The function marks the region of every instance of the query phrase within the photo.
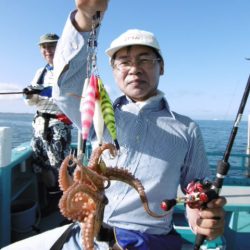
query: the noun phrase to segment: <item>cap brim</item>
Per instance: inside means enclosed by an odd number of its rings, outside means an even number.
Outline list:
[[[134,46],[138,45],[150,47],[156,50],[159,54],[161,57],[161,52],[157,49],[159,48],[154,47],[144,43],[138,43],[132,42],[134,43],[123,44],[125,45],[117,46],[112,48],[108,48],[105,52],[108,56],[112,58],[115,53],[121,49],[129,46]]]
[[[56,43],[59,41],[57,40],[45,40],[40,42],[39,41],[39,45],[46,43]]]
[[[123,46],[119,46],[107,49],[105,52],[109,57],[112,57],[115,53],[121,49],[126,47],[130,45],[121,45]]]

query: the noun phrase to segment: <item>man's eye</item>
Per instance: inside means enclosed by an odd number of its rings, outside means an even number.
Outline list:
[[[119,65],[126,66],[130,65],[129,61],[123,61],[119,63],[121,64]]]
[[[143,59],[145,58],[139,60],[140,65],[141,64],[147,63],[149,60],[150,59]]]

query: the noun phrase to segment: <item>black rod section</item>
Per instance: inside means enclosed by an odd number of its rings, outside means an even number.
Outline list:
[[[24,94],[23,90],[22,92],[4,92],[0,93],[0,95],[6,95],[19,94]]]
[[[242,98],[233,127],[232,128],[228,143],[224,154],[222,160],[218,162],[217,168],[217,172],[215,180],[209,192],[213,192],[213,195],[211,195],[212,199],[209,199],[209,201],[218,197],[220,191],[223,185],[223,183],[224,179],[228,172],[230,168],[230,163],[229,165],[228,160],[230,156],[232,147],[238,130],[239,124],[241,120],[247,100],[249,95],[250,87],[250,74],[249,76],[245,90]],[[201,245],[202,245],[206,237],[206,236],[199,234],[198,233],[195,240],[194,249],[195,250],[199,250]]]

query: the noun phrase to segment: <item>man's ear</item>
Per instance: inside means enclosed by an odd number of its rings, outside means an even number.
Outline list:
[[[164,64],[165,63],[161,62],[160,69],[160,75],[163,75],[164,73]]]

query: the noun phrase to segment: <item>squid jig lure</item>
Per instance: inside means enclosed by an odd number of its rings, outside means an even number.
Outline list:
[[[85,80],[80,104],[81,122],[82,129],[81,130],[81,135],[83,142],[82,149],[82,153],[84,154],[89,133],[90,129],[93,123],[99,145],[102,145],[104,127],[104,123],[105,124],[115,144],[117,150],[119,150],[119,144],[117,140],[117,135],[115,122],[115,118],[113,106],[109,96],[98,73],[97,64],[97,40],[96,29],[97,25],[100,25],[100,14],[98,11],[96,15],[93,19],[92,28],[88,42],[88,52],[89,50],[87,61],[87,76]]]

